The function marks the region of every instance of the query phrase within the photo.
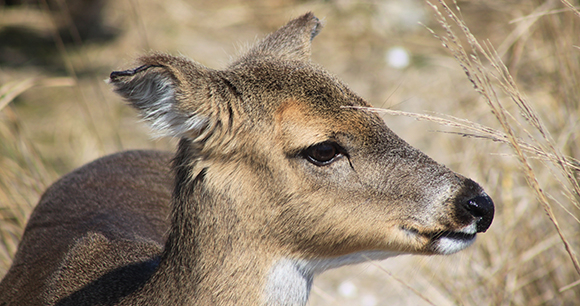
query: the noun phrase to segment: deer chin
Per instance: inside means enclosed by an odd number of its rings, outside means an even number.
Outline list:
[[[456,253],[468,247],[474,243],[476,239],[477,230],[477,226],[475,222],[457,230],[446,230],[422,232],[412,228],[403,228],[402,230],[408,235],[422,238],[429,241],[427,244],[427,250],[429,253],[441,255],[448,255]]]
[[[468,247],[473,244],[476,239],[476,231],[469,232],[463,231],[444,231],[438,236],[433,238],[432,246],[433,250],[438,254],[447,255],[455,253],[460,251]]]

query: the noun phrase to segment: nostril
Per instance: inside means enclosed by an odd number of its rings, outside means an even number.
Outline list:
[[[492,200],[489,196],[485,195],[481,195],[467,201],[465,207],[470,214],[477,219],[477,232],[485,232],[490,226],[492,222],[494,215],[494,205]]]

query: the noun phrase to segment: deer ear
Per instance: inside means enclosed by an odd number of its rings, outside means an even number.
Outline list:
[[[115,92],[121,95],[149,121],[154,131],[161,136],[171,136],[194,139],[200,135],[207,127],[212,125],[212,118],[217,118],[214,114],[215,108],[211,76],[214,71],[182,57],[175,57],[164,54],[153,54],[139,59],[137,68],[131,70],[111,72],[109,81],[114,87]]]
[[[238,62],[242,62],[247,59],[266,58],[274,58],[282,60],[290,60],[309,61],[311,53],[311,42],[321,29],[322,25],[319,19],[310,12],[291,21],[276,31],[269,35],[255,46]]]

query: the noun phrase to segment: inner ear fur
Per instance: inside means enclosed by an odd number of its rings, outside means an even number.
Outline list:
[[[137,109],[141,114],[151,125],[154,131],[163,136],[167,135],[182,138],[197,138],[208,126],[213,125],[216,98],[212,82],[214,71],[183,57],[176,57],[160,53],[156,53],[142,57],[137,60],[137,68],[123,71],[116,71],[111,73],[109,82],[114,86],[114,90],[128,101],[130,105]]]

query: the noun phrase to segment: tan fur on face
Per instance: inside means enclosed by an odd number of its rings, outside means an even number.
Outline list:
[[[275,131],[276,139],[279,143],[280,147],[285,148],[305,148],[312,144],[318,143],[327,140],[327,134],[333,130],[328,126],[329,122],[318,120],[316,116],[312,116],[309,112],[308,108],[302,103],[293,99],[289,99],[281,104],[277,110],[275,116]]]

